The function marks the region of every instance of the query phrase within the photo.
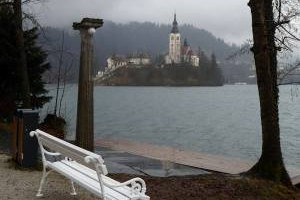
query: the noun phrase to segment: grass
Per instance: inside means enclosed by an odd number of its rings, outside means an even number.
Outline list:
[[[153,177],[141,177],[146,181],[147,187],[147,193],[151,198],[153,200],[157,199],[162,200],[194,200],[203,199],[212,200],[216,199],[229,200],[233,199],[246,200],[300,200],[300,190],[296,188],[288,188],[282,185],[270,181],[246,178],[238,176],[229,176],[218,174],[210,174],[208,175],[178,177],[169,177],[165,178]],[[120,174],[111,175],[111,177],[120,181],[124,181],[134,177],[134,175]]]

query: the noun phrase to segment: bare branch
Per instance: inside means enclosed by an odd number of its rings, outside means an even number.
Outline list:
[[[299,62],[295,64],[295,65],[285,69],[286,70],[284,70],[280,72],[279,72],[278,76],[279,84],[281,84],[286,77],[290,75],[292,75],[293,72],[300,68],[300,64]]]
[[[290,20],[282,20],[284,21],[279,21],[274,24],[276,26],[274,27],[280,26],[285,24],[289,24],[290,22]]]
[[[299,38],[292,33],[288,30],[282,25],[279,26],[287,33],[287,34],[291,36],[291,38],[292,38],[297,41],[300,41],[300,38]]]
[[[244,54],[249,54],[250,52],[251,47],[250,49],[251,45],[252,47],[252,40],[249,39],[249,40],[240,47],[240,49],[234,52],[227,57],[226,60],[232,60],[239,56],[246,55]]]
[[[292,52],[294,51],[289,47],[290,46],[286,44],[285,41],[287,38],[288,37],[284,37],[281,39],[275,36],[275,40],[281,44],[277,46],[279,46],[279,47],[289,51]],[[283,46],[280,46],[281,45]]]
[[[42,34],[45,39],[45,40],[49,40],[47,37],[43,27],[41,25],[33,15],[23,12],[24,18],[25,19],[26,19],[30,20],[33,25],[37,27],[38,27]]]
[[[298,84],[296,85],[300,84],[300,81],[293,81],[291,82],[281,83],[277,84],[280,86],[281,85],[294,85]]]

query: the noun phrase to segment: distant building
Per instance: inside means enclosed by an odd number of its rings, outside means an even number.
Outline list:
[[[99,74],[97,75],[98,77],[103,76],[110,73],[119,68],[124,67],[134,67],[138,68],[152,64],[151,63],[151,59],[149,55],[144,53],[139,53],[135,54],[132,54],[126,57],[122,55],[113,55],[108,57],[107,62],[107,66],[105,69],[103,74]]]
[[[111,56],[107,59],[107,66],[108,70],[114,70],[121,67],[126,66],[128,63],[127,59],[122,56],[118,56],[115,55]]]
[[[191,48],[188,44],[187,39],[184,40],[184,44],[182,46],[181,41],[181,35],[178,28],[178,23],[176,17],[176,13],[174,16],[173,26],[170,34],[169,35],[169,52],[166,54],[165,59],[165,64],[172,64],[189,63],[194,66],[199,66],[199,57],[195,54],[194,53]]]
[[[98,71],[96,75],[96,78],[100,78],[103,77],[104,73],[103,71]]]
[[[196,67],[198,67],[200,64],[200,60],[198,56],[196,55],[192,55],[191,58],[191,64]]]
[[[151,59],[149,55],[144,53],[137,53],[139,54],[130,55],[127,57],[128,63],[129,64],[133,65],[137,65],[141,66],[150,65],[151,63]]]
[[[167,56],[166,57],[166,63],[170,64],[173,63],[181,63],[181,34],[179,33],[178,24],[176,17],[176,13],[174,16],[173,26],[170,34],[169,35],[169,52]]]

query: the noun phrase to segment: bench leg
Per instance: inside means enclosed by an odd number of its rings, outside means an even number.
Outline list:
[[[74,196],[77,195],[74,185],[73,181],[71,179],[70,183],[71,181],[71,188],[72,192],[69,194]]]
[[[43,186],[45,182],[46,177],[48,176],[51,171],[51,170],[47,172],[46,171],[45,167],[43,170],[43,174],[41,179],[40,184],[38,191],[36,195],[36,197],[42,197],[43,196],[42,191]]]

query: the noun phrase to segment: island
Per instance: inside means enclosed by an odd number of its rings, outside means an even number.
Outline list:
[[[169,35],[169,50],[168,52],[157,57],[154,62],[151,61],[151,57],[146,52],[139,52],[128,55],[127,56],[114,54],[108,57],[107,64],[104,71],[99,71],[95,79],[95,85],[112,86],[221,86],[224,84],[224,80],[221,69],[218,67],[216,56],[212,53],[210,60],[207,56],[199,47],[197,52],[192,49],[185,37],[183,44],[182,45],[181,35],[179,31],[177,19],[175,14],[171,31]]]

